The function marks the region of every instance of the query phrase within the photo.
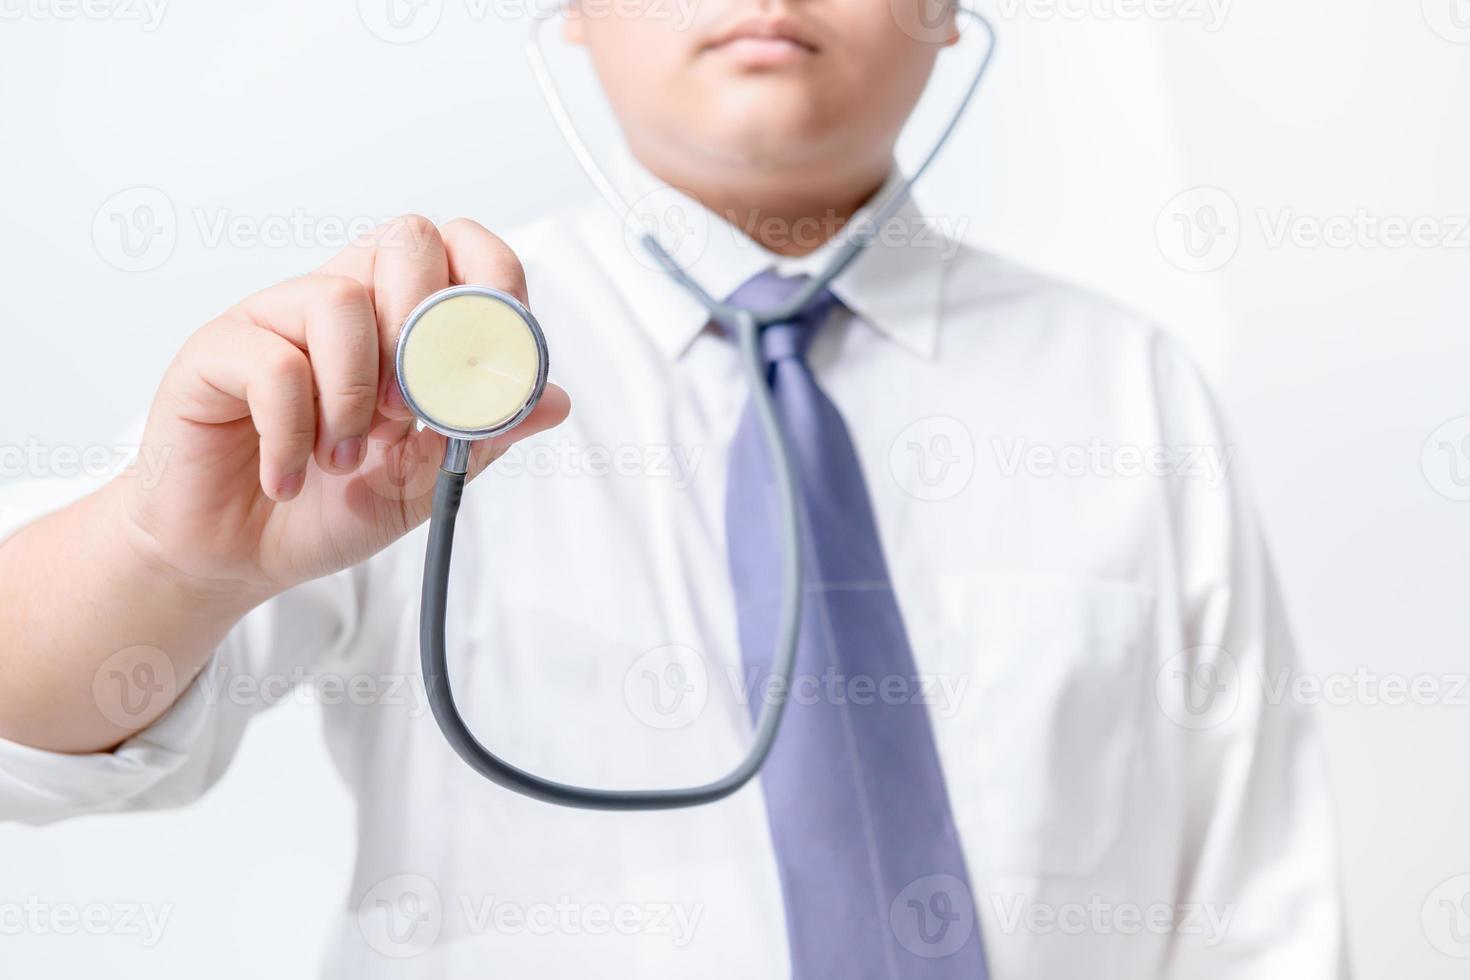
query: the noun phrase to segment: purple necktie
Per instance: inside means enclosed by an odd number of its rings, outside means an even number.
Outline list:
[[[762,773],[763,791],[784,897],[794,980],[892,980],[985,979],[987,970],[963,853],[956,833],[928,714],[888,573],[860,465],[843,419],[819,386],[804,359],[809,342],[837,301],[825,290],[796,319],[763,328],[761,346],[780,419],[790,441],[800,483],[807,566],[796,674],[780,733]],[[727,493],[726,528],[743,657],[757,715],[770,673],[782,589],[777,490],[752,406],[747,405],[732,445]],[[796,294],[803,282],[766,272],[743,284],[728,301],[735,306],[759,310],[776,307]]]

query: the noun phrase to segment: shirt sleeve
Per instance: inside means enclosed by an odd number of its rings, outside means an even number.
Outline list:
[[[1160,706],[1178,732],[1178,778],[1186,793],[1185,902],[1222,928],[1175,934],[1165,976],[1182,980],[1256,980],[1279,977],[1301,980],[1334,980],[1348,976],[1334,813],[1319,734],[1304,705],[1274,693],[1298,668],[1294,646],[1257,516],[1245,493],[1234,446],[1196,369],[1170,342],[1160,340],[1155,361],[1165,443],[1180,452],[1197,454],[1202,463],[1177,481],[1172,497],[1183,643],[1161,666],[1156,690]]]
[[[222,776],[234,754],[250,719],[264,709],[290,697],[293,689],[308,678],[311,663],[323,663],[350,643],[361,606],[364,574],[360,566],[289,590],[252,611],[225,636],[198,677],[160,718],[109,753],[59,754],[0,739],[0,821],[42,824],[85,814],[166,808],[185,804],[199,797]],[[26,525],[85,496],[106,482],[107,474],[74,478],[29,480],[0,487],[0,542]]]

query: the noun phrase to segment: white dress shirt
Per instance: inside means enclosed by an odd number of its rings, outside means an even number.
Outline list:
[[[1296,705],[1270,702],[1264,683],[1294,656],[1267,556],[1235,469],[1235,454],[1198,372],[1171,337],[1108,302],[943,237],[910,205],[832,288],[845,307],[821,330],[808,359],[844,416],[859,453],[920,677],[889,679],[888,695],[923,698],[931,716],[994,980],[1332,979],[1345,973],[1333,822],[1316,735]],[[333,977],[781,977],[789,974],[784,907],[758,783],[714,806],[664,813],[586,813],[526,800],[481,780],[452,753],[428,712],[418,674],[418,594],[426,536],[421,528],[363,565],[290,591],[253,612],[230,633],[204,674],[162,719],[112,753],[73,758],[0,742],[0,819],[40,823],[88,813],[182,805],[205,791],[226,768],[251,718],[300,682],[316,686],[332,756],[358,800],[360,854],[328,972]],[[647,787],[704,782],[741,758],[751,730],[724,541],[725,454],[747,396],[734,349],[708,326],[705,311],[644,256],[600,204],[508,235],[528,269],[531,303],[549,336],[553,377],[574,399],[570,421],[519,446],[468,490],[459,524],[450,600],[450,663],[463,711],[482,741],[517,764],[553,778],[598,786]],[[685,233],[680,254],[718,298],[772,265],[792,273],[818,270],[829,253],[784,260],[637,173],[644,216]],[[66,501],[54,486],[11,488],[0,518],[1,534]],[[851,678],[821,678],[796,696],[874,697]]]

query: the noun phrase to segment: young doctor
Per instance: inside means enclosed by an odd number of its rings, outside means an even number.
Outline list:
[[[769,330],[762,348],[799,455],[812,571],[788,721],[761,779],[724,802],[670,813],[585,813],[527,800],[484,782],[452,754],[421,702],[397,683],[417,675],[416,615],[427,511],[442,438],[415,429],[395,388],[391,355],[399,326],[421,299],[455,282],[494,285],[529,303],[548,333],[556,382],[528,422],[475,455],[475,471],[506,455],[466,492],[451,586],[450,659],[461,706],[482,742],[546,776],[600,787],[686,786],[723,773],[744,751],[762,691],[741,688],[769,653],[761,613],[777,586],[737,351],[696,302],[646,260],[600,207],[550,218],[503,241],[474,222],[402,218],[310,274],[253,294],[190,336],[166,372],[146,422],[137,469],[62,507],[53,489],[11,491],[0,549],[0,818],[28,822],[186,804],[220,777],[273,682],[341,683],[323,713],[330,753],[358,800],[358,860],[327,972],[338,977],[1045,977],[1317,980],[1346,974],[1333,825],[1317,740],[1298,707],[1268,702],[1259,679],[1292,664],[1291,646],[1259,527],[1231,472],[1125,462],[1230,458],[1230,446],[1197,372],[1168,336],[1107,302],[944,238],[909,204],[811,310]],[[624,194],[708,223],[689,268],[714,296],[769,307],[828,259],[832,234],[893,182],[892,148],[955,24],[936,43],[904,30],[921,0],[707,0],[686,27],[665,16],[570,10],[565,32],[588,50],[632,150],[621,175]],[[1079,473],[1044,461],[1100,457]]]

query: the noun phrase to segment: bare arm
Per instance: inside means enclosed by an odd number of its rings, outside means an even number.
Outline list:
[[[57,752],[85,752],[111,748],[155,720],[178,698],[227,631],[259,600],[247,593],[205,589],[140,553],[130,542],[119,481],[26,528],[0,547],[0,587],[5,595],[6,614],[0,621],[0,737]]]
[[[363,561],[427,519],[443,437],[416,428],[397,395],[391,365],[398,329],[418,301],[453,283],[493,285],[526,300],[522,267],[504,243],[473,222],[455,221],[440,230],[422,218],[404,218],[383,227],[373,241],[354,244],[317,272],[256,293],[192,335],[169,367],[150,412],[142,449],[162,465],[147,478],[131,472],[77,503],[34,523],[0,546],[0,737],[46,750],[75,753],[107,750],[154,722],[183,693],[225,634],[253,607],[288,588]],[[516,440],[559,423],[569,410],[565,393],[551,386],[534,414],[511,435],[477,446],[471,471],[478,472]]]

